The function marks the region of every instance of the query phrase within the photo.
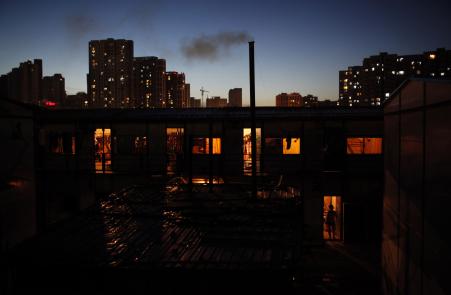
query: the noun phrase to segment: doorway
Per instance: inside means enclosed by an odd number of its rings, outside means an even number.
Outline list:
[[[342,222],[343,218],[342,213],[342,201],[341,196],[329,195],[325,195],[323,198],[323,236],[324,240],[342,240]]]

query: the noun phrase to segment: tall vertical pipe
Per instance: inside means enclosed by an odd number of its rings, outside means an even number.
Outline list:
[[[250,100],[251,122],[251,143],[252,165],[252,198],[256,200],[257,194],[257,177],[256,173],[257,159],[257,151],[256,128],[256,121],[255,98],[255,75],[254,52],[254,41],[249,41],[249,59],[250,81]]]

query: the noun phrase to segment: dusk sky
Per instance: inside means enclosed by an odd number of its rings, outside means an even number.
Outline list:
[[[112,38],[134,40],[134,56],[157,56],[167,60],[167,70],[184,72],[191,87],[191,96],[200,97],[201,86],[210,91],[209,95],[227,97],[228,89],[236,87],[243,87],[243,104],[248,105],[249,89],[248,50],[247,38],[255,40],[257,105],[274,105],[277,93],[297,91],[304,95],[310,93],[316,95],[321,99],[338,99],[338,71],[349,66],[361,64],[363,58],[381,52],[404,54],[414,54],[440,47],[451,49],[451,1],[399,1],[393,0],[363,1],[279,1],[131,1],[44,1],[0,0],[0,34],[2,38],[0,45],[0,73],[5,74],[25,60],[37,58],[43,59],[44,76],[61,72],[66,79],[66,90],[68,94],[86,90],[86,74],[88,70],[88,44],[89,40]],[[209,55],[187,55],[183,48],[197,38],[203,37],[215,40],[215,36],[227,35],[228,33],[244,36],[241,43],[220,47]]]

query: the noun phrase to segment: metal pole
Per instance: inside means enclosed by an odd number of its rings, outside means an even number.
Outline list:
[[[213,192],[213,144],[212,127],[212,123],[210,120],[209,125],[209,138],[208,136],[209,149],[208,153],[209,157],[209,191],[210,193]]]
[[[257,181],[256,177],[257,177],[256,173],[257,157],[257,150],[256,129],[255,94],[255,76],[254,53],[254,41],[249,41],[249,53],[250,87],[250,100],[251,122],[251,139],[252,173],[252,198],[256,200],[257,194]]]
[[[192,137],[190,134],[188,137],[188,178],[189,176],[188,185],[188,189],[190,194],[192,193],[193,185],[193,179],[192,160],[192,146],[193,144]]]

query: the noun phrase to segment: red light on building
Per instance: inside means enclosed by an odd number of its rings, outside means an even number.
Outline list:
[[[44,105],[47,107],[56,107],[57,105],[57,103],[52,101],[48,101],[48,100],[44,102]]]

